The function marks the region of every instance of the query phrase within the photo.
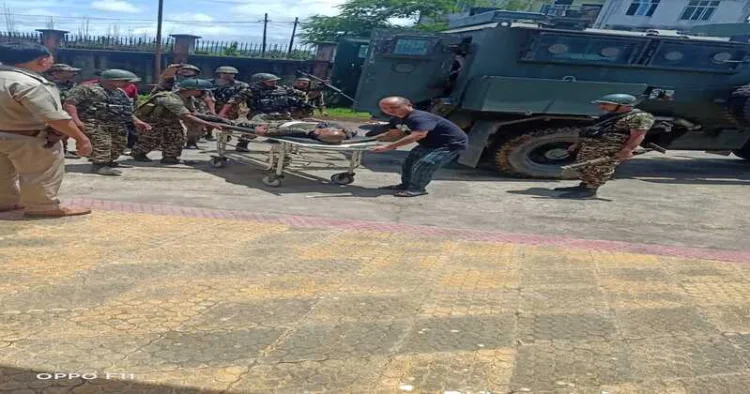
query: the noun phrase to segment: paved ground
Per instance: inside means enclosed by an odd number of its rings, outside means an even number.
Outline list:
[[[394,179],[388,156],[367,164],[377,171],[361,171],[356,185],[342,188],[289,177],[286,189],[258,188],[260,171],[240,164],[217,171],[206,166],[128,169],[121,179],[79,173],[85,166],[72,160],[64,194],[67,200],[97,209],[92,216],[54,220],[0,221],[0,393],[508,393],[512,392],[597,394],[608,393],[746,393],[750,378],[750,264],[746,228],[747,197],[738,197],[747,174],[739,161],[678,154],[676,163],[644,160],[625,169],[606,197],[613,201],[570,202],[507,192],[529,186],[521,181],[472,175],[468,180],[452,180],[468,171],[449,171],[426,199],[400,200],[365,189]],[[676,180],[679,160],[689,167],[711,168],[712,175],[726,172],[722,185],[653,184],[633,177],[641,170]],[[590,215],[567,225],[561,218],[579,209]],[[669,228],[673,230],[643,245],[648,234]],[[320,178],[336,171],[314,170]],[[706,202],[689,207],[685,199]]]
[[[365,156],[365,169],[358,171],[355,183],[346,187],[321,183],[338,171],[314,164],[300,172],[304,177],[288,176],[283,187],[276,189],[265,187],[260,180],[265,174],[258,165],[242,165],[243,156],[231,155],[239,161],[222,169],[214,169],[206,162],[210,153],[188,152],[185,157],[196,160],[197,164],[155,171],[150,165],[129,170],[121,179],[102,178],[79,173],[90,169],[85,161],[71,162],[63,191],[66,196],[78,196],[105,200],[171,204],[204,208],[229,209],[280,214],[306,215],[488,230],[530,234],[565,235],[578,238],[726,249],[750,249],[750,215],[737,215],[736,212],[750,212],[750,203],[746,188],[750,181],[750,163],[736,158],[689,152],[670,153],[669,157],[653,154],[649,158],[637,159],[622,166],[617,180],[602,189],[600,201],[580,201],[558,200],[550,189],[563,183],[504,178],[493,172],[462,168],[442,172],[430,187],[431,195],[409,200],[398,199],[374,189],[381,185],[398,183],[399,161],[406,155],[405,151]],[[254,157],[259,158],[267,146],[256,144]]]

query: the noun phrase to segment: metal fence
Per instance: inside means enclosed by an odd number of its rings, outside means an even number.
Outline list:
[[[293,46],[290,51],[289,45],[252,43],[233,41],[214,41],[198,40],[190,54],[199,55],[256,58],[302,60],[310,60],[315,58],[316,46],[299,44]],[[72,35],[68,34],[61,43],[59,48],[102,50],[133,52],[154,52],[157,45],[155,38],[143,36],[139,37],[133,36],[100,36]],[[35,42],[41,42],[41,36],[38,32],[30,33],[0,32],[0,42],[22,41]],[[173,49],[174,39],[170,37],[162,41],[162,51],[167,54]]]
[[[288,45],[272,44],[265,45],[257,43],[243,43],[235,41],[212,41],[198,40],[191,54],[201,55],[262,58],[283,59],[308,60],[314,58],[316,51],[314,45],[296,45],[292,47],[290,52]]]

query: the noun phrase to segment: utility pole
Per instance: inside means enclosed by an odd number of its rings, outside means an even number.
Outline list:
[[[296,30],[298,25],[298,19],[299,18],[295,17],[293,29],[289,45],[288,51],[288,55],[291,55],[293,49],[294,39],[296,34]]]
[[[161,74],[162,52],[161,42],[162,40],[162,32],[163,10],[163,0],[158,0],[158,19],[157,23],[156,44],[155,59],[154,70],[153,83],[158,83]]]
[[[267,41],[267,31],[268,19],[268,15],[269,14],[265,13],[264,20],[263,34],[262,47],[262,52],[261,57],[265,57]]]

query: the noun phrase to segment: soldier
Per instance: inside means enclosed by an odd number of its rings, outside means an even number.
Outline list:
[[[626,94],[611,94],[594,101],[606,114],[600,118],[598,123],[583,130],[580,135],[580,141],[569,149],[570,153],[579,150],[576,159],[578,163],[605,157],[612,159],[603,163],[586,166],[579,170],[581,175],[581,182],[578,186],[558,188],[554,190],[568,192],[561,195],[562,198],[588,198],[596,196],[598,188],[605,184],[614,172],[618,164],[631,158],[635,149],[642,143],[648,131],[654,124],[654,116],[648,113],[634,108],[638,100],[634,96]]]
[[[160,77],[160,81],[154,88],[150,94],[154,94],[165,91],[177,91],[180,81],[187,79],[193,79],[198,77],[202,70],[196,66],[188,64],[171,64],[167,68]]]
[[[279,86],[277,82],[281,79],[274,74],[266,73],[258,73],[251,76],[251,85],[240,93],[229,105],[236,106],[240,103],[244,103],[250,111],[249,117],[260,114],[264,114],[272,116],[278,120],[292,120],[292,109],[304,106],[304,93],[292,88]],[[249,139],[245,137],[241,137],[236,146],[236,150],[240,152],[248,152]]]
[[[133,157],[136,161],[147,162],[152,161],[146,155],[160,146],[162,147],[162,164],[180,164],[179,160],[185,141],[184,129],[181,122],[192,123],[211,128],[222,129],[221,125],[204,121],[192,115],[195,110],[193,98],[199,96],[214,86],[209,81],[197,79],[188,79],[181,81],[178,92],[161,92],[152,96],[137,108],[136,115],[142,118],[154,126],[149,130],[140,130],[138,141],[132,152]]]
[[[296,117],[293,113],[293,118],[303,118],[312,117],[316,108],[319,110],[321,116],[328,116],[327,109],[325,104],[324,93],[323,89],[319,87],[313,87],[312,82],[309,78],[305,78],[297,78],[293,84],[293,87],[298,90],[305,93],[306,102],[309,106],[297,110],[298,112]]]
[[[41,75],[53,64],[53,57],[47,47],[34,43],[9,43],[0,45],[0,121],[0,212],[23,210],[26,216],[41,217],[58,217],[89,214],[90,209],[62,207],[57,197],[64,175],[64,156],[58,133],[74,138],[79,155],[88,156],[92,148],[89,140],[79,129],[63,109],[56,86]]]
[[[60,93],[60,98],[63,103],[69,90],[76,86],[74,79],[81,69],[72,67],[72,66],[65,64],[59,63],[53,65],[47,73],[48,79],[56,85]],[[66,158],[73,159],[80,158],[76,154],[67,150],[67,143],[69,137],[65,136],[62,140],[63,147]]]
[[[133,115],[134,104],[122,88],[130,83],[140,81],[136,75],[126,70],[111,69],[101,72],[100,83],[92,85],[80,85],[72,89],[65,101],[64,106],[75,122],[89,137],[93,145],[93,152],[90,157],[92,164],[92,172],[100,175],[119,176],[121,172],[117,167],[126,168],[116,161],[126,150],[128,130],[125,123],[132,121],[137,129],[150,129],[150,125],[143,122]]]
[[[154,87],[151,94],[154,94],[165,91],[178,91],[180,82],[187,79],[195,79],[200,75],[201,69],[195,65],[185,64],[171,64],[161,75],[159,84]],[[187,132],[187,137],[186,148],[193,149],[198,149],[197,144],[200,138],[205,135],[208,141],[213,139],[210,130],[206,130],[205,127],[193,123],[189,123],[185,125]],[[215,101],[209,91],[204,91],[202,95],[191,99],[195,101],[197,112],[207,114],[215,114]]]

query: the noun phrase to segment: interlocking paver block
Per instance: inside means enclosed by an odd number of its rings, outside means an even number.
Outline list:
[[[719,330],[708,321],[696,308],[680,307],[681,308],[627,309],[620,309],[616,311],[619,326],[625,338],[632,339],[651,338],[665,336],[690,335],[703,335],[718,334]]]
[[[520,300],[520,296],[519,291],[514,289],[504,290],[482,290],[478,291],[462,290],[451,291],[443,290],[437,290],[431,293],[424,302],[421,309],[420,317],[440,317],[474,315],[499,315],[513,313],[517,312]]]
[[[518,325],[519,339],[525,343],[532,343],[542,341],[585,341],[592,342],[609,341],[617,337],[617,332],[615,320],[612,316],[592,314],[528,314],[521,313],[518,319]]]
[[[271,393],[286,394],[311,393],[369,393],[371,389],[376,383],[379,375],[386,362],[385,357],[372,357],[352,359],[316,361],[306,361],[295,363],[264,364],[253,366],[248,373],[243,376],[240,381],[232,386],[232,392],[236,393],[261,394]]]
[[[636,369],[639,376],[649,376],[653,378],[688,378],[718,374],[736,373],[748,370],[747,365],[739,355],[737,350],[727,338],[720,336],[685,336],[681,337],[664,337],[660,338],[628,341],[628,345],[631,350],[632,364]]]
[[[593,267],[589,269],[563,270],[520,270],[520,286],[524,288],[549,287],[557,288],[565,286],[568,287],[597,287],[597,281]]]
[[[574,392],[588,388],[597,388],[603,385],[613,385],[629,381],[632,377],[631,362],[626,347],[621,343],[567,343],[560,342],[552,344],[540,344],[521,346],[518,350],[518,356],[515,363],[511,386],[511,390],[529,389],[533,392],[540,392],[556,390],[566,390]]]
[[[298,321],[310,313],[317,300],[313,299],[268,299],[244,302],[230,303],[221,303],[209,309],[198,317],[184,323],[181,330],[232,330],[265,327],[270,328],[291,327]]]
[[[512,349],[503,349],[480,350],[475,352],[443,352],[399,355],[389,361],[383,372],[375,392],[396,392],[404,385],[412,386],[415,392],[446,392],[477,393],[481,392],[498,393],[507,392],[510,377],[516,352]]]
[[[393,321],[395,322],[378,322],[344,323],[336,325],[325,324],[305,325],[281,339],[281,341],[267,350],[263,363],[284,362],[319,361],[333,359],[342,359],[384,356],[390,353],[405,334],[408,326],[405,322]]]
[[[284,333],[283,329],[262,329],[255,329],[209,332],[169,332],[161,335],[159,339],[143,347],[128,357],[127,364],[128,370],[134,372],[170,371],[176,366],[191,368],[214,367],[226,367],[238,365],[250,365],[260,356],[262,351],[272,344]]]
[[[606,301],[602,292],[597,289],[589,288],[572,288],[559,289],[537,288],[525,288],[521,290],[520,312],[526,314],[547,313],[556,311],[573,312],[584,312],[595,313],[607,309]]]
[[[504,348],[511,345],[515,331],[515,315],[485,315],[469,316],[442,318],[420,319],[415,322],[412,330],[400,350],[401,353],[422,353],[475,350]]]
[[[338,297],[328,297],[322,300],[316,305],[315,310],[310,316],[310,320],[327,322],[364,321],[404,319],[413,316],[418,310],[424,295],[418,294],[405,294],[388,296],[380,295],[347,297],[343,295]]]

